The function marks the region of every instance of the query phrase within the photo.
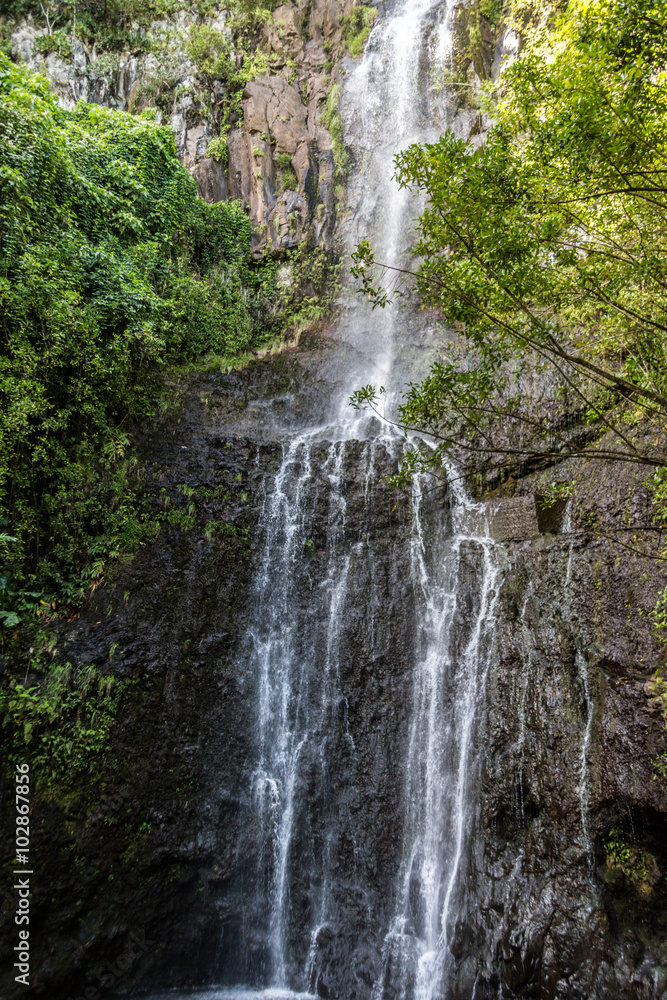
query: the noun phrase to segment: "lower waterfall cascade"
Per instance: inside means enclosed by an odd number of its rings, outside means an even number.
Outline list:
[[[391,551],[373,523],[382,476],[395,469],[403,449],[428,444],[400,436],[391,423],[350,410],[349,395],[367,381],[387,387],[383,412],[392,417],[400,391],[415,373],[411,338],[428,349],[431,331],[406,298],[385,311],[372,312],[346,291],[336,336],[346,349],[332,370],[335,387],[325,419],[284,436],[276,469],[266,482],[259,527],[262,544],[243,656],[243,672],[254,690],[256,760],[248,783],[254,860],[244,878],[244,915],[228,980],[261,990],[267,998],[298,995],[339,996],[342,981],[351,1000],[447,1000],[505,995],[494,983],[494,941],[508,918],[496,902],[475,956],[464,960],[476,895],[480,796],[489,708],[487,677],[499,653],[495,606],[507,570],[505,550],[493,540],[487,505],[471,501],[453,470],[448,485],[419,474],[404,502]],[[411,142],[432,138],[452,124],[446,90],[430,86],[430,76],[448,67],[452,49],[450,0],[403,0],[373,27],[363,58],[345,80],[343,103],[346,138],[358,167],[349,183],[350,217],[341,224],[348,243],[369,235],[384,262],[400,267],[410,240],[410,224],[420,205],[393,180],[393,156]],[[389,580],[400,578],[410,624],[397,653],[401,673],[400,710],[372,726],[372,750],[359,735],[359,704],[350,677],[381,671],[388,654],[383,602]],[[579,647],[575,653],[575,696],[584,697],[585,713],[574,775],[579,806],[583,883],[591,880],[596,857],[589,820],[591,774],[590,746],[594,716],[587,660]],[[519,826],[527,829],[532,809],[525,756],[530,738],[531,667],[537,654],[526,635],[518,719],[517,805]],[[383,803],[393,802],[391,825],[384,833],[382,856],[369,857],[361,813],[374,798],[380,824]],[[572,543],[567,557],[564,615],[571,615]],[[522,873],[526,853],[520,849],[507,873],[510,883]],[[597,920],[601,902],[586,888],[587,912]],[[372,786],[375,754],[382,789]]]
[[[305,968],[295,969],[288,956],[290,881],[303,862],[292,849],[295,826],[308,810],[308,787],[326,788],[334,742],[331,731],[342,713],[345,740],[353,756],[355,752],[339,665],[348,580],[363,560],[372,580],[375,555],[369,538],[347,541],[344,464],[357,464],[368,502],[376,451],[400,447],[400,441],[390,438],[327,444],[302,434],[285,447],[283,460],[264,507],[265,550],[250,641],[251,670],[259,685],[258,730],[261,760],[253,778],[257,825],[261,833],[259,885],[264,886],[254,912],[266,915],[266,975],[271,986],[316,989],[318,977],[318,943],[332,920],[329,886],[334,862],[329,842],[311,853],[313,867],[305,873],[317,898],[312,927],[302,931],[310,938]],[[412,648],[412,706],[405,769],[403,855],[396,885],[396,910],[385,940],[381,973],[373,995],[432,998],[447,972],[449,936],[471,831],[470,787],[475,765],[476,720],[484,695],[484,679],[493,639],[493,614],[500,562],[486,528],[484,506],[471,503],[457,484],[449,508],[430,494],[431,483],[422,475],[415,482],[410,507],[409,558],[416,616]],[[313,589],[324,613],[312,616],[312,589],[305,603],[299,596],[309,573],[309,513],[318,477],[324,490],[327,513],[326,562]],[[475,584],[472,613],[461,607],[466,575],[472,571]],[[363,613],[367,630],[373,628],[373,592]]]
[[[486,667],[493,648],[493,609],[497,593],[499,562],[485,528],[483,512],[468,502],[460,489],[452,513],[455,533],[441,549],[433,538],[446,538],[442,525],[422,523],[420,480],[415,485],[412,562],[423,608],[418,627],[411,726],[407,761],[405,841],[396,914],[385,940],[382,977],[375,986],[373,996],[379,1000],[389,996],[427,1000],[443,994],[450,957],[449,944],[461,871],[465,862],[472,819],[469,800],[477,713],[483,701]],[[467,549],[466,556],[481,557],[479,591],[468,628],[457,618],[464,584],[461,575],[462,548]],[[469,534],[476,519],[478,534]]]

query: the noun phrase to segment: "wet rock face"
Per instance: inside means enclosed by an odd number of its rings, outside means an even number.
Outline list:
[[[44,789],[33,800],[31,847],[37,872],[31,904],[31,995],[57,998],[103,996],[108,985],[121,989],[135,981],[190,980],[193,961],[202,980],[214,978],[222,920],[217,894],[235,873],[242,828],[246,771],[252,756],[252,710],[234,666],[239,637],[243,632],[254,557],[252,532],[257,520],[265,477],[270,476],[280,450],[274,442],[258,445],[245,436],[220,433],[219,416],[246,409],[250,380],[232,376],[225,381],[207,376],[173,390],[180,402],[166,423],[151,428],[141,440],[140,455],[145,463],[148,510],[184,511],[182,486],[225,490],[225,501],[208,500],[198,512],[196,525],[188,530],[163,524],[158,542],[142,547],[121,565],[76,619],[58,631],[58,656],[74,665],[93,664],[128,686],[112,735],[110,753],[74,796],[61,798]],[[11,896],[3,899],[2,942],[7,955],[15,945]],[[4,963],[0,988],[3,997],[20,996],[22,988]],[[223,517],[232,532],[207,536],[204,525]],[[290,384],[290,371],[274,372],[267,384]],[[266,391],[261,375],[251,382],[256,397]]]
[[[476,997],[513,996],[555,998],[646,998],[663,995],[667,985],[667,896],[665,840],[667,833],[667,786],[656,775],[656,763],[667,742],[662,716],[644,692],[644,682],[662,661],[649,618],[660,581],[654,562],[578,530],[575,503],[574,533],[509,544],[498,612],[497,650],[488,677],[477,824],[459,919],[453,997],[468,997],[476,980]],[[595,484],[590,491],[609,529],[621,510],[635,507],[635,524],[645,515],[641,488],[624,469],[599,466],[587,472]]]
[[[515,541],[533,539],[544,533],[559,533],[563,528],[566,506],[566,501],[562,500],[554,501],[538,495],[529,495],[489,502],[488,523],[489,534],[497,541]]]
[[[281,401],[292,395],[295,412],[316,414],[327,391],[310,367],[288,354],[227,376],[197,376],[174,390],[180,401],[165,423],[148,430],[141,443],[149,500],[158,509],[183,510],[183,488],[212,491],[223,483],[228,496],[197,506],[197,524],[188,530],[164,524],[158,540],[121,565],[78,618],[60,629],[57,649],[74,665],[93,664],[132,686],[113,734],[111,755],[76,802],[36,800],[31,848],[45,862],[32,902],[35,928],[32,973],[33,994],[60,1000],[97,988],[111,974],[117,990],[216,982],[267,981],[267,914],[259,909],[263,868],[253,795],[253,772],[257,765],[257,682],[247,647],[264,544],[262,511],[283,457],[283,445],[270,435],[273,411],[278,434],[285,434]],[[340,690],[306,748],[295,801],[297,816],[288,862],[291,871],[288,976],[297,982],[308,964],[309,931],[321,891],[330,892],[336,919],[319,929],[319,946],[327,957],[316,975],[321,995],[352,983],[351,996],[367,996],[378,965],[381,931],[387,921],[387,888],[400,861],[400,785],[410,679],[406,664],[413,615],[410,576],[405,561],[409,528],[403,504],[391,497],[379,478],[395,469],[394,459],[378,448],[373,483],[367,481],[367,443],[346,445],[342,474],[347,506],[346,526],[335,543],[353,559],[339,642]],[[329,571],[327,443],[313,446],[314,473],[308,496],[308,548],[295,583],[293,614],[313,635],[312,698],[317,702],[319,669],[325,654],[329,610],[311,601]],[[3,947],[14,945],[8,898],[4,902]],[[14,998],[22,990],[4,970],[1,995]],[[207,535],[205,525],[223,517],[233,533]],[[121,973],[108,972],[119,958]]]
[[[229,376],[198,376],[184,387],[181,410],[146,434],[141,447],[155,504],[183,505],[182,487],[229,488],[224,510],[207,500],[193,529],[169,528],[117,570],[76,621],[63,625],[58,646],[75,665],[93,663],[134,684],[104,772],[91,778],[101,789],[69,812],[66,803],[43,801],[34,818],[34,856],[50,859],[35,889],[34,991],[58,1000],[99,985],[107,967],[132,947],[132,932],[147,941],[113,985],[122,990],[219,982],[264,984],[271,975],[270,918],[265,889],[268,869],[253,793],[259,751],[257,731],[258,678],[246,638],[257,613],[257,582],[266,534],[265,507],[290,433],[323,417],[330,390],[304,355],[288,354]],[[660,707],[646,694],[645,683],[662,661],[649,620],[662,580],[655,564],[587,530],[592,522],[620,532],[627,521],[649,527],[645,490],[617,469],[591,468],[568,534],[563,534],[563,510],[539,505],[544,482],[518,482],[519,496],[493,504],[490,516],[503,570],[495,616],[495,643],[477,716],[474,830],[459,878],[448,1000],[491,1000],[499,995],[546,1000],[653,1000],[667,992],[667,789],[655,762],[667,747]],[[312,599],[325,585],[333,547],[350,557],[350,577],[339,621],[336,685],[320,724],[305,743],[295,796],[294,832],[287,857],[290,903],[286,932],[286,980],[330,1000],[368,1000],[381,975],[389,998],[394,970],[382,964],[383,944],[394,908],[404,838],[406,745],[410,717],[415,601],[407,553],[411,531],[406,506],[381,485],[394,460],[380,448],[370,490],[365,442],[347,443],[341,480],[348,511],[344,530],[334,539],[329,528],[329,447],[323,442],[313,448],[306,511],[308,550],[301,554],[289,611],[299,632],[313,637],[306,701],[319,705],[318,670],[326,659],[327,608]],[[176,81],[190,81],[171,109],[179,153],[209,201],[239,196],[256,226],[255,251],[295,245],[310,225],[322,243],[332,237],[335,208],[331,138],[318,119],[328,85],[326,55],[342,53],[340,21],[350,4],[317,2],[279,6],[262,42],[275,59],[272,71],[247,84],[242,117],[228,136],[228,168],[205,155],[211,135],[193,100],[194,70],[177,47],[170,58]],[[76,48],[72,64],[34,54],[34,29],[25,26],[13,37],[17,55],[49,75],[68,107],[80,98],[127,108],[156,70],[152,58],[122,54],[108,67]],[[496,49],[485,35],[485,62],[470,72],[491,75],[519,45],[506,31]],[[458,623],[465,635],[480,587],[473,556]],[[453,124],[466,138],[489,125],[464,107]],[[223,517],[235,532],[208,536],[205,525]],[[23,993],[8,974],[0,990],[10,998]],[[295,174],[295,190],[285,186],[285,156]],[[10,951],[14,927],[6,918],[3,934]],[[325,894],[327,920],[317,921]],[[361,123],[352,137],[362,150]]]
[[[410,675],[405,666],[410,661],[414,601],[407,557],[409,524],[403,504],[391,504],[384,486],[374,477],[370,485],[366,477],[372,447],[375,474],[384,475],[395,465],[383,449],[368,442],[351,442],[334,447],[325,442],[309,449],[313,472],[303,484],[305,545],[291,559],[290,579],[286,584],[275,576],[276,565],[271,561],[267,590],[279,593],[287,586],[290,637],[279,640],[280,622],[270,618],[271,610],[255,591],[250,626],[256,644],[288,642],[284,662],[274,653],[271,714],[279,713],[278,698],[286,689],[276,678],[283,670],[288,683],[289,726],[298,743],[289,844],[285,859],[288,903],[285,907],[284,937],[285,980],[296,988],[308,987],[323,996],[366,996],[379,967],[381,931],[389,919],[387,890],[400,863],[401,775],[408,722]],[[283,793],[288,783],[281,771],[280,755],[262,755],[257,722],[257,754],[254,775],[249,774],[248,819],[244,840],[248,862],[237,870],[235,882],[237,916],[244,949],[226,953],[218,973],[223,982],[253,982],[263,986],[276,977],[271,945],[277,896],[275,855],[281,849],[271,809],[257,809],[257,796],[268,792],[265,775],[280,776]],[[340,457],[341,495],[345,497],[345,517],[332,534],[332,455]],[[246,645],[240,667],[250,686],[260,684],[261,660],[251,642]],[[268,737],[280,745],[285,732],[268,720]],[[296,476],[305,475],[300,463],[293,468]],[[335,583],[344,577],[345,584],[339,591]],[[258,707],[260,691],[252,700]]]

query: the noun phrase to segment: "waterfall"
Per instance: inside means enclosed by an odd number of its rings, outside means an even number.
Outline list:
[[[595,868],[595,854],[590,831],[589,798],[590,777],[589,772],[589,754],[595,706],[590,689],[588,661],[581,647],[580,640],[576,639],[575,664],[586,711],[586,721],[581,742],[578,785],[582,838],[586,859],[587,874],[591,877]],[[571,586],[574,548],[574,540],[571,540],[569,547],[564,586],[564,611],[573,626]],[[571,502],[566,509],[565,532],[572,533]]]
[[[375,997],[391,996],[431,998],[447,972],[450,939],[461,870],[472,821],[470,799],[475,730],[491,645],[498,565],[481,506],[469,502],[460,486],[453,487],[452,517],[430,493],[428,477],[420,475],[413,486],[410,560],[417,613],[413,653],[413,687],[404,794],[403,860],[398,879],[396,912],[383,948],[383,971],[375,987]],[[316,864],[321,896],[312,928],[305,970],[296,970],[289,957],[289,889],[295,821],[295,793],[304,773],[315,766],[325,784],[330,720],[345,697],[340,685],[339,660],[348,578],[365,547],[374,560],[368,541],[345,546],[344,457],[351,458],[347,441],[322,444],[320,430],[296,437],[286,449],[263,513],[266,535],[253,625],[249,633],[259,690],[258,721],[260,760],[253,777],[257,820],[262,833],[261,865],[268,873],[268,980],[273,986],[312,985],[317,973],[317,942],[327,920],[327,877],[330,867],[326,844]],[[318,468],[326,490],[327,522],[326,563],[315,591],[306,583],[305,592],[325,613],[311,618],[308,604],[302,604],[308,566],[308,506],[313,504]],[[357,460],[367,478],[377,450],[399,442],[385,439],[366,441]],[[467,607],[471,573],[477,586],[472,609]]]
[[[337,740],[353,757],[356,750],[347,719],[348,704],[340,666],[351,583],[363,562],[374,580],[378,544],[348,514],[348,483],[363,480],[363,504],[368,520],[378,462],[394,461],[406,443],[391,426],[350,411],[348,395],[362,383],[391,384],[389,410],[413,369],[405,331],[415,322],[409,304],[373,314],[350,297],[337,334],[354,349],[340,361],[330,418],[320,426],[308,428],[284,445],[281,464],[266,495],[260,523],[265,542],[248,639],[249,674],[257,681],[257,763],[251,779],[258,844],[256,880],[250,922],[264,942],[253,974],[262,985],[325,992],[321,978],[337,906],[332,888],[339,817],[332,813],[330,773]],[[410,505],[409,563],[415,620],[408,661],[412,689],[406,747],[400,775],[403,814],[401,859],[396,872],[392,914],[380,937],[380,963],[373,977],[365,980],[376,1000],[427,1000],[444,995],[474,816],[473,792],[477,761],[476,738],[491,646],[499,564],[481,505],[472,504],[455,478],[444,503],[442,487],[423,474],[415,479]],[[445,127],[449,109],[430,88],[429,72],[446,64],[451,52],[450,0],[407,0],[372,30],[363,59],[345,83],[345,129],[359,168],[350,185],[350,238],[371,235],[381,260],[398,266],[410,244],[410,221],[420,208],[393,180],[393,156],[411,142],[435,137]],[[373,643],[377,630],[372,590],[362,613]],[[312,815],[315,800],[322,819],[318,826]],[[420,326],[420,347],[429,334]],[[345,835],[354,839],[352,822]]]
[[[340,546],[345,531],[346,507],[343,482],[346,441],[323,443],[321,429],[296,436],[284,449],[282,462],[260,518],[265,531],[264,555],[256,586],[256,607],[249,633],[251,666],[258,679],[258,727],[259,763],[252,777],[258,826],[262,832],[261,868],[268,870],[268,922],[269,980],[273,985],[286,986],[286,935],[289,894],[289,856],[293,839],[295,798],[301,770],[317,761],[325,778],[328,713],[334,710],[340,694],[338,668],[340,635],[343,627],[347,579],[352,559],[359,556],[361,545]],[[326,562],[323,577],[314,588],[309,563],[313,545],[310,535],[308,510],[314,504],[317,487],[324,486],[327,509]],[[374,444],[368,441],[362,449],[361,463],[371,464]],[[317,602],[325,615],[311,616],[310,602]]]
[[[595,704],[591,694],[588,661],[581,646],[581,639],[576,637],[575,664],[586,713],[586,719],[580,748],[578,789],[583,847],[585,852],[587,873],[590,878],[595,871],[595,854],[590,829],[589,803],[590,793],[589,754],[595,708]],[[572,579],[575,543],[573,538],[569,543],[563,592],[563,608],[565,616],[575,631],[575,621],[572,605]],[[573,529],[571,504],[569,500],[565,512],[564,533],[571,534]]]
[[[268,948],[264,977],[271,985],[281,987],[316,976],[317,939],[327,920],[327,877],[332,865],[328,844],[313,848],[312,856],[301,860],[318,893],[306,967],[298,970],[289,956],[290,880],[294,864],[295,804],[298,795],[302,809],[309,803],[303,784],[315,772],[322,791],[323,806],[326,810],[328,758],[336,713],[347,711],[339,670],[341,637],[344,632],[348,578],[362,559],[374,557],[367,540],[346,541],[346,499],[344,485],[349,466],[363,477],[364,501],[369,510],[374,501],[372,479],[376,451],[395,446],[396,442],[382,437],[361,442],[323,439],[323,434],[347,429],[331,425],[298,435],[283,450],[282,461],[260,518],[265,532],[262,566],[257,580],[255,609],[249,633],[251,671],[257,678],[258,699],[257,722],[259,760],[252,779],[257,826],[260,832],[259,881],[264,887],[257,904],[257,921],[265,924]],[[313,511],[321,505],[326,509],[326,539],[319,557],[313,554]],[[344,736],[352,754],[356,748],[346,719]]]
[[[423,515],[423,478],[415,482],[412,565],[422,596],[414,678],[412,716],[405,794],[406,810],[404,853],[396,913],[385,942],[382,975],[374,991],[375,1000],[393,997],[426,1000],[443,995],[451,954],[449,949],[455,916],[456,893],[472,822],[470,798],[473,748],[478,709],[483,702],[492,636],[498,565],[494,547],[485,530],[483,509],[469,502],[460,488],[456,490],[452,536],[431,530],[427,543]],[[481,562],[477,604],[467,621],[461,605],[466,596],[465,559]]]
[[[594,868],[594,850],[590,832],[589,809],[589,751],[594,711],[594,704],[590,691],[587,659],[579,648],[576,654],[576,664],[586,708],[586,722],[580,750],[579,789],[581,824],[588,871],[590,875]]]

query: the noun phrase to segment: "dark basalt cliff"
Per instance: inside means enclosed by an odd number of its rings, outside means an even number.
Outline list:
[[[183,483],[196,490],[226,483],[226,520],[238,530],[209,538],[203,526],[220,515],[214,499],[199,504],[194,528],[168,528],[112,573],[77,619],[59,628],[58,651],[76,666],[93,663],[129,684],[104,764],[68,799],[50,799],[43,792],[33,804],[32,994],[60,998],[165,985],[261,981],[266,964],[265,915],[251,910],[258,882],[258,836],[252,805],[257,678],[249,673],[245,634],[254,608],[253,582],[262,550],[260,510],[281,459],[285,420],[317,417],[328,390],[317,369],[328,352],[324,340],[227,375],[192,375],[174,385],[174,408],[164,421],[144,431],[140,448],[155,504],[183,505]],[[572,532],[501,543],[503,562],[495,642],[478,729],[478,803],[472,852],[465,862],[454,951],[453,997],[509,995],[548,998],[608,997],[649,1000],[667,989],[665,846],[667,789],[653,773],[667,742],[661,713],[643,687],[662,659],[653,637],[650,614],[661,581],[654,564],[583,528],[595,510],[599,524],[648,523],[649,511],[639,476],[611,467],[586,467],[572,509]],[[326,852],[332,919],[319,929],[309,987],[324,997],[368,998],[378,975],[401,855],[403,783],[411,686],[410,638],[414,629],[414,593],[408,558],[409,508],[375,477],[369,496],[361,442],[346,447],[342,480],[347,506],[346,531],[335,543],[356,553],[343,607],[339,654],[341,694],[327,722],[327,767],[314,759],[303,771],[291,849],[290,974],[307,968],[314,904],[311,873]],[[310,552],[296,587],[304,610],[325,574],[327,537],[326,474],[313,476],[306,504]],[[459,615],[462,630],[474,612],[479,568],[475,545],[464,556],[470,586]],[[3,899],[3,954],[14,946],[13,900]],[[2,996],[24,995],[5,966]],[[376,473],[391,471],[395,461],[378,449]],[[539,490],[539,481],[524,480],[518,491]],[[429,503],[448,503],[438,492]]]
[[[168,418],[140,435],[138,450],[146,469],[147,507],[185,509],[182,486],[225,488],[225,500],[204,502],[190,530],[165,525],[157,541],[122,563],[76,619],[59,630],[57,652],[76,667],[93,663],[128,684],[105,763],[69,796],[53,801],[46,790],[33,801],[31,845],[35,868],[31,906],[32,993],[55,997],[83,994],[85,988],[126,987],[133,982],[206,982],[214,978],[239,918],[238,874],[243,872],[243,834],[247,829],[247,777],[253,754],[253,704],[248,681],[238,670],[239,651],[247,623],[258,542],[256,528],[266,479],[280,462],[280,443],[249,438],[242,425],[246,413],[280,411],[296,393],[309,413],[318,399],[316,382],[290,354],[226,376],[194,376],[170,385],[172,404]],[[2,909],[3,954],[9,955],[14,944],[13,895],[7,892]],[[22,995],[7,962],[0,991],[3,996]],[[204,526],[219,518],[223,506],[228,532],[207,537]],[[4,812],[3,825],[9,842],[11,816]]]

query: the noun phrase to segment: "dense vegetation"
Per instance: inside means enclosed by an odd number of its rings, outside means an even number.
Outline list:
[[[401,422],[430,432],[439,445],[428,461],[438,467],[453,455],[465,473],[484,466],[500,475],[518,467],[538,467],[571,455],[623,459],[655,468],[665,465],[664,426],[667,415],[667,358],[665,354],[667,267],[664,250],[667,233],[667,12],[664,5],[650,0],[576,0],[550,25],[543,8],[532,12],[523,56],[505,70],[489,99],[496,123],[479,149],[447,133],[433,145],[414,145],[396,158],[399,182],[426,194],[428,201],[421,219],[416,282],[425,302],[460,330],[459,353],[435,365],[425,383],[412,387],[401,410]],[[527,364],[546,370],[557,388],[552,410],[538,413],[521,376]],[[391,295],[379,286],[370,245],[359,245],[356,272],[377,303],[385,304]],[[375,397],[369,386],[355,400],[362,405]],[[580,418],[563,427],[564,413]]]
[[[42,43],[45,51],[58,49],[66,59],[71,50],[69,40],[74,36],[105,50],[131,49],[137,51],[149,49],[153,43],[146,30],[153,22],[168,19],[182,11],[193,12],[203,17],[210,17],[223,9],[230,15],[235,35],[249,37],[270,15],[275,0],[74,0],[5,0],[3,11],[13,23],[29,16],[46,28],[47,34]]]
[[[239,203],[206,204],[197,197],[196,185],[178,161],[171,129],[157,125],[151,113],[136,116],[82,103],[75,111],[62,111],[42,78],[0,57],[0,294],[1,298],[0,401],[0,621],[5,633],[37,610],[76,604],[112,556],[137,544],[153,527],[134,506],[136,471],[128,451],[132,421],[154,410],[157,388],[152,373],[165,364],[191,363],[197,358],[223,365],[280,333],[304,305],[276,283],[277,260],[253,264],[249,257],[250,223]],[[305,265],[301,253],[292,270]]]
[[[245,84],[259,74],[268,71],[270,58],[258,46],[261,27],[271,20],[275,0],[87,0],[10,0],[5,9],[9,20],[0,24],[0,46],[9,54],[10,28],[29,15],[42,29],[35,42],[37,51],[45,54],[55,51],[66,63],[73,59],[73,46],[78,42],[100,53],[101,63],[112,58],[112,53],[124,51],[138,55],[150,53],[155,57],[151,70],[143,76],[141,85],[132,96],[129,108],[154,106],[167,116],[171,113],[176,90],[180,82],[171,58],[176,50],[193,62],[196,69],[191,85],[194,104],[199,115],[208,121],[210,131],[217,133],[209,145],[208,156],[226,164],[227,154],[226,140],[231,126],[241,115],[240,101]],[[192,21],[186,31],[177,25],[175,17],[185,13]],[[208,97],[215,81],[223,86],[213,106]],[[225,32],[207,22],[224,12]]]

